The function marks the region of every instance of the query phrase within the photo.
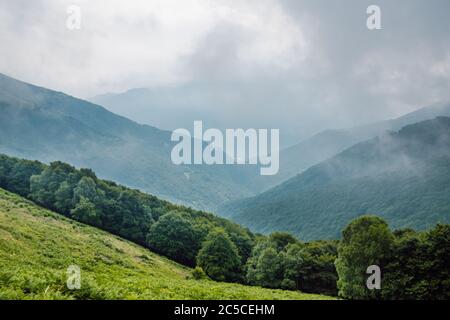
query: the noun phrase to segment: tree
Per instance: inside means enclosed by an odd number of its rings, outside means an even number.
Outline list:
[[[84,198],[88,199],[93,202],[97,202],[98,192],[97,188],[96,183],[91,177],[83,176],[78,182],[74,190],[73,194],[74,198],[74,202],[76,203],[78,202],[80,198]]]
[[[337,275],[334,263],[337,256],[336,241],[316,241],[305,244],[292,244],[288,246],[286,251],[285,274],[285,284],[288,279],[293,283],[295,288],[303,292],[314,293],[319,293],[333,295],[337,295]]]
[[[429,268],[427,272],[428,291],[426,299],[435,299],[448,300],[450,297],[450,268],[449,270],[450,262],[450,225],[438,224],[435,228],[426,233],[425,239],[426,243],[425,249],[425,253],[427,257],[427,264]]]
[[[37,161],[22,160],[15,158],[8,157],[4,155],[0,155],[0,187],[4,188],[12,192],[17,193],[25,197],[29,195],[30,191],[30,177],[34,175],[38,175],[44,170],[45,166]]]
[[[236,246],[238,250],[239,255],[241,258],[241,264],[243,267],[246,263],[251,254],[251,253],[253,246],[253,241],[248,234],[249,233],[239,232],[231,232],[233,233],[228,233],[230,237],[230,238]]]
[[[237,247],[231,240],[228,234],[223,229],[217,228],[208,234],[197,256],[197,265],[203,269],[210,278],[219,281],[236,281],[240,278],[239,273],[241,258],[238,253]]]
[[[71,207],[72,209],[74,204],[73,197],[73,186],[68,183],[67,181],[63,181],[58,188],[55,193],[55,201],[54,205],[57,210],[62,213],[66,214],[71,211]]]
[[[386,222],[379,218],[374,216],[363,216],[353,221],[344,229],[342,239],[338,248],[338,257],[336,261],[336,267],[339,278],[338,283],[339,295],[345,298],[356,299],[370,299],[379,298],[380,294],[379,290],[369,290],[366,286],[366,281],[369,276],[366,272],[368,267],[372,265],[378,265],[383,270],[386,262],[390,256],[392,251],[394,238]]]
[[[173,211],[163,216],[154,224],[152,226],[147,237],[147,242],[150,247],[156,251],[165,255],[179,262],[191,266],[195,266],[195,258],[199,249],[199,245],[201,240],[197,231],[192,224],[187,218],[183,217],[182,213],[175,211]]]
[[[95,205],[87,198],[81,197],[81,198],[75,208],[71,210],[71,215],[75,220],[92,225],[100,227],[101,225],[101,221],[100,214],[97,209]]]
[[[276,250],[276,244],[268,240],[263,240],[256,245],[248,262],[247,267],[247,279],[250,284],[271,288],[280,288],[284,279],[284,256]]]
[[[225,230],[236,246],[241,257],[240,266],[238,270],[242,272],[242,267],[250,254],[253,246],[253,235],[249,230],[227,220],[208,213],[181,206],[175,205],[151,195],[127,188],[111,181],[99,179],[91,169],[77,169],[67,164],[60,162],[53,162],[49,166],[35,161],[31,161],[0,155],[0,187],[22,195],[46,208],[85,223],[90,224],[144,246],[150,247],[154,250],[189,266],[194,266],[196,257],[203,241],[212,229],[219,227]],[[243,280],[242,273],[239,279]]]
[[[268,247],[262,251],[257,263],[257,277],[259,284],[264,287],[271,288],[280,288],[284,279],[284,272],[283,257],[277,252],[275,248],[272,247]]]
[[[276,250],[279,252],[283,250],[290,244],[298,243],[299,242],[295,237],[290,234],[282,232],[275,232],[270,235],[269,240],[270,241],[276,246]]]
[[[436,299],[447,300],[450,298],[450,272],[448,267],[450,264],[450,225],[439,225],[427,232],[417,232],[410,230],[395,231],[395,251],[385,269],[385,276],[383,280],[384,286],[382,292],[384,299],[407,300],[419,299],[424,300]]]

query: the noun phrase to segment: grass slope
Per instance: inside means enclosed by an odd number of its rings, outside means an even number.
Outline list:
[[[16,195],[0,189],[0,299],[326,299],[330,297],[287,291],[265,289],[235,284],[218,283],[208,280],[197,280],[189,279],[191,270],[134,244],[95,228],[84,225],[42,208]],[[66,268],[72,264],[78,265],[82,272],[81,289],[72,291],[66,289]]]

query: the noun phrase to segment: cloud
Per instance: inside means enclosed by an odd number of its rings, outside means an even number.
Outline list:
[[[198,110],[211,113],[212,122],[234,127],[276,127],[299,138],[326,128],[352,126],[393,117],[432,103],[450,100],[450,20],[447,15],[450,10],[449,0],[421,0],[375,1],[382,8],[382,30],[370,31],[366,28],[366,9],[374,1],[356,0],[341,1],[333,0],[252,0],[247,1],[225,0],[135,0],[128,2],[117,0],[53,0],[17,1],[0,0],[0,39],[3,45],[0,54],[0,71],[24,80],[86,98],[104,92],[118,92],[140,87],[163,88],[164,94],[173,87],[179,96],[171,98],[181,103],[186,97],[179,88],[197,88],[189,96],[189,104]],[[82,10],[82,30],[70,31],[65,26],[68,4],[78,4]],[[150,108],[137,110],[136,118],[146,118],[150,124],[155,116]]]

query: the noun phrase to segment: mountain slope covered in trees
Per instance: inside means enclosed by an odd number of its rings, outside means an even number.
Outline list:
[[[224,214],[258,232],[269,233],[276,230],[290,232],[304,240],[327,238],[338,238],[340,230],[352,219],[368,213],[377,215],[385,219],[393,228],[408,227],[418,229],[426,229],[439,222],[446,223],[450,222],[450,118],[440,117],[404,127],[397,133],[391,133],[357,144],[332,158],[313,167],[282,184],[258,196],[229,204],[221,208]]]
[[[227,232],[237,249],[242,260],[236,273],[242,273],[241,266],[246,260],[250,253],[254,236],[246,229],[225,219],[216,216],[212,214],[173,204],[148,194],[119,185],[115,183],[97,178],[94,172],[89,169],[77,169],[65,163],[56,162],[46,165],[37,161],[31,161],[0,155],[0,187],[26,197],[44,207],[79,221],[102,229],[141,245],[146,246],[179,262],[191,266],[195,266],[195,258],[205,237],[214,229],[219,228]]]
[[[270,257],[257,263],[255,272],[249,273],[247,262],[258,246],[257,242],[267,240],[262,236],[253,234],[248,230],[227,220],[208,213],[181,206],[174,205],[150,195],[118,185],[112,182],[99,179],[91,169],[78,169],[61,162],[54,162],[48,165],[37,162],[0,155],[0,187],[23,196],[46,208],[80,222],[94,226],[134,242],[187,266],[196,268],[192,275],[200,279],[207,275],[212,279],[220,281],[247,283],[264,286],[271,288],[296,289],[304,292],[336,295],[336,272],[333,262],[336,257],[336,241],[329,242],[305,244],[286,234],[276,234],[267,239],[269,245],[274,244],[279,251],[288,244],[295,244],[297,249],[292,257],[295,261],[307,258],[309,267],[301,272],[294,264],[286,270],[286,281],[278,281],[264,280],[266,276],[271,279],[275,271],[278,278],[280,269],[273,269]],[[249,281],[249,275],[256,273],[262,276],[250,276],[253,280]],[[285,259],[278,259],[280,263],[284,264]],[[280,276],[285,277],[284,270]],[[277,268],[285,268],[281,264]]]
[[[170,132],[139,124],[114,114],[99,106],[64,94],[24,83],[0,74],[0,152],[21,157],[36,159],[46,162],[63,161],[81,167],[88,167],[93,169],[101,176],[148,192],[169,200],[202,209],[212,209],[218,204],[252,194],[242,181],[243,177],[238,166],[177,166],[172,164],[170,155],[172,148]]]
[[[110,234],[74,221],[40,207],[18,196],[0,189],[0,299],[220,299],[329,299],[325,296],[289,291],[266,289],[235,284],[219,283],[206,279],[196,280],[192,278],[192,270],[167,259],[137,245]],[[79,266],[81,273],[81,288],[77,290],[69,290],[66,285],[67,277],[67,268],[71,265]]]
[[[233,285],[213,284],[206,277],[216,280],[243,283],[275,289],[279,288],[361,299],[447,299],[449,293],[448,260],[450,225],[438,225],[425,233],[404,229],[391,232],[386,222],[378,217],[365,216],[354,220],[343,230],[343,240],[301,242],[290,234],[277,232],[268,237],[256,235],[224,219],[184,207],[176,206],[152,196],[100,179],[89,169],[78,170],[62,162],[55,162],[48,166],[38,162],[0,156],[0,187],[23,195],[48,209],[60,212],[62,216],[39,207],[32,203],[0,189],[0,298],[44,298],[113,299],[196,298],[234,299],[267,298],[327,298],[279,291],[270,291]],[[382,291],[375,293],[367,289],[363,274],[367,265],[374,262],[383,267],[385,280]],[[64,283],[66,266],[74,264],[82,269],[82,286],[79,291],[67,290]],[[193,271],[182,267],[152,254],[141,248],[135,253],[138,243],[188,266],[197,266]],[[131,244],[104,231],[123,236],[136,244]],[[74,221],[83,222],[101,228],[103,232]],[[186,277],[181,282],[180,275]]]
[[[384,121],[362,126],[347,129],[331,130],[324,131],[293,146],[281,150],[280,155],[280,170],[278,174],[274,176],[264,176],[266,177],[255,176],[253,182],[256,187],[256,191],[264,191],[281,183],[291,178],[313,166],[332,157],[357,143],[362,142],[383,134],[389,131],[398,131],[404,126],[431,119],[441,116],[445,116],[450,117],[450,104],[438,104],[423,108],[395,119]]]

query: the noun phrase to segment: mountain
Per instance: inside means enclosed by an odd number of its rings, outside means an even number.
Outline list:
[[[293,178],[255,197],[234,202],[221,208],[222,213],[258,232],[267,233],[280,230],[290,232],[305,240],[324,238],[338,238],[340,230],[351,220],[363,214],[375,214],[386,220],[395,228],[406,228],[425,229],[439,222],[450,223],[450,118],[446,117],[437,118],[406,126],[398,132],[391,132],[355,145],[328,160],[314,166]]]
[[[37,159],[46,162],[57,160],[68,162],[76,166],[92,168],[102,177],[154,194],[168,200],[202,209],[214,209],[217,204],[253,194],[242,182],[245,177],[238,166],[209,166],[205,165],[187,166],[177,166],[172,164],[170,154],[173,145],[170,139],[170,132],[137,123],[112,113],[100,106],[57,92],[22,82],[0,74],[0,152],[20,157]]]
[[[234,284],[220,283],[207,280],[192,280],[192,270],[156,254],[144,248],[103,231],[74,221],[53,212],[44,209],[16,195],[0,189],[0,299],[86,299],[161,299],[210,299],[214,300],[239,299],[247,300],[260,299],[325,299],[329,297],[291,291],[273,290]],[[81,290],[67,290],[67,268],[71,265],[79,266],[81,273]]]
[[[104,106],[114,113],[119,114],[139,122],[147,123],[170,130],[178,128],[184,128],[192,126],[193,121],[201,119],[213,127],[221,127],[220,117],[215,114],[211,107],[214,103],[213,98],[208,93],[207,89],[200,85],[191,84],[182,86],[157,88],[150,89],[144,88],[139,88],[131,89],[125,92],[116,94],[110,93],[96,96],[89,99],[92,102]]]
[[[194,121],[202,120],[204,124],[210,128],[216,128],[222,130],[229,128],[252,128],[267,127],[267,121],[254,116],[251,121],[246,117],[240,117],[236,115],[242,111],[242,103],[264,105],[270,107],[273,102],[265,100],[248,101],[241,97],[241,92],[236,91],[236,85],[224,84],[216,87],[207,82],[195,81],[190,83],[174,86],[146,88],[136,88],[120,93],[107,93],[90,98],[89,101],[104,106],[110,111],[141,123],[149,124],[169,130],[180,128],[191,128]],[[298,131],[289,133],[285,130],[280,130],[280,136],[281,147],[286,147],[297,143],[302,133]]]
[[[437,104],[432,106],[426,107],[392,120],[383,121],[353,128],[338,130],[327,130],[320,133],[293,146],[281,150],[280,155],[280,170],[277,175],[263,177],[255,176],[252,184],[260,187],[255,191],[264,191],[281,183],[291,178],[312,166],[328,159],[357,143],[376,137],[388,131],[398,131],[404,126],[426,120],[432,119],[439,116],[450,116],[450,103],[446,104]]]
[[[182,86],[159,88],[139,88],[116,94],[109,93],[91,98],[90,100],[106,107],[111,111],[137,121],[141,121],[164,128],[172,128],[191,127],[194,120],[203,119],[209,126],[223,129],[230,127],[230,120],[223,111],[228,108],[220,102],[224,93],[220,91],[211,95],[209,87],[197,83]],[[309,168],[339,153],[355,144],[375,137],[387,131],[397,131],[406,125],[434,118],[440,116],[450,116],[450,103],[429,106],[407,114],[398,118],[346,129],[332,130],[326,130],[298,143],[292,135],[286,136],[282,129],[280,142],[282,149],[280,155],[280,172],[274,176],[261,176],[257,174],[248,173],[245,183],[251,190],[258,193],[266,190],[279,184]],[[236,125],[237,120],[234,115],[232,123]]]

